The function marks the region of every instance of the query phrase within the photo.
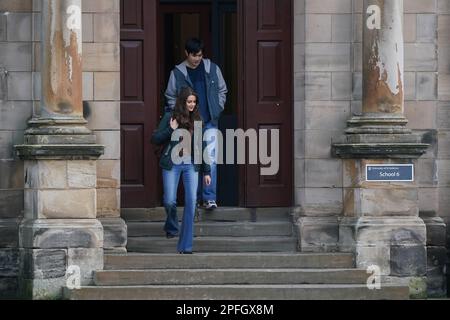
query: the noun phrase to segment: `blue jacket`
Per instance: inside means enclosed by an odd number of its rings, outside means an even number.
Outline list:
[[[218,121],[223,110],[226,102],[227,87],[219,67],[208,59],[202,59],[205,67],[206,95],[207,93],[208,106],[211,118],[211,122],[216,126],[218,125]],[[176,102],[176,99],[180,91],[184,87],[189,87],[193,88],[193,85],[189,77],[187,70],[187,64],[185,60],[184,62],[176,66],[172,71],[170,75],[166,91],[165,90],[166,104],[166,112],[173,110]]]
[[[171,159],[172,149],[180,142],[176,141],[171,141],[172,134],[175,130],[172,129],[170,125],[170,120],[172,116],[172,112],[166,112],[159,125],[157,131],[156,129],[152,135],[151,140],[153,144],[159,145],[163,145],[163,149],[159,163],[161,168],[168,170],[171,170],[173,166],[172,157]],[[200,166],[202,166],[202,170],[204,175],[210,175],[211,170],[209,165],[202,160],[202,164],[194,164],[194,152],[198,153],[198,157],[202,157],[204,151],[206,147],[206,142],[202,142],[202,151],[197,150],[193,137],[191,140],[192,141],[191,150],[195,150],[191,154],[191,160],[194,165],[194,169],[198,172],[200,170]]]

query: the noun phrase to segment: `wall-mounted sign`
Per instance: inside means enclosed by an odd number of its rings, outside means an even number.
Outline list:
[[[387,182],[394,181],[399,181],[410,182],[414,181],[414,164],[383,164],[379,165],[369,164],[366,167],[366,181],[383,181]]]

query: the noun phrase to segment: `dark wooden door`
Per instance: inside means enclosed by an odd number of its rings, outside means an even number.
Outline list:
[[[158,51],[155,47],[157,42],[157,14],[158,0],[121,0],[121,47],[120,51],[121,57],[121,207],[126,208],[135,207],[140,208],[153,207],[158,203],[156,174],[158,166],[150,140],[151,133],[158,123]]]
[[[292,0],[246,0],[241,2],[244,36],[244,49],[242,67],[244,71],[243,108],[245,128],[264,129],[278,129],[280,137],[279,144],[279,170],[277,174],[270,176],[260,175],[260,165],[247,165],[245,169],[246,180],[245,184],[246,206],[251,207],[280,206],[292,206],[293,192],[292,184],[293,168],[293,154],[292,150],[293,132],[293,109],[292,86],[293,73],[292,52]]]

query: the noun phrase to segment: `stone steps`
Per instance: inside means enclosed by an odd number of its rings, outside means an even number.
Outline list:
[[[301,284],[364,284],[369,276],[365,270],[357,269],[245,269],[154,269],[152,270],[119,270],[97,271],[94,275],[94,281],[96,286],[132,286],[155,285],[239,285],[252,284],[256,285],[263,284],[284,284],[288,285]]]
[[[250,221],[254,222],[259,221],[291,221],[291,208],[251,208],[229,207],[221,207],[212,211],[199,209],[197,218],[201,221],[214,221],[223,222]],[[137,221],[146,221],[150,222],[165,221],[166,217],[165,209],[161,206],[156,208],[142,209],[121,209],[121,216],[126,222]],[[183,211],[183,207],[178,207],[178,213],[180,221],[182,216]]]
[[[194,235],[201,237],[209,236],[224,237],[264,236],[291,236],[293,233],[293,226],[291,222],[277,221],[272,222],[199,222],[194,224]],[[153,222],[133,221],[127,223],[128,231],[128,237],[134,237],[155,236],[164,237],[165,233],[163,229],[164,222]]]
[[[366,285],[350,284],[351,285],[335,284],[302,284],[300,285],[188,285],[184,286],[174,285],[132,286],[102,286],[82,287],[79,289],[72,289],[64,288],[64,295],[67,299],[76,300],[331,300],[373,300],[386,299],[393,300],[408,299],[409,293],[408,287],[387,285],[378,290],[369,290]]]
[[[194,238],[194,252],[295,252],[297,248],[297,242],[294,237],[278,236],[262,236],[260,237],[198,237]],[[167,239],[164,237],[129,237],[127,247],[128,252],[161,253],[175,253],[178,238]]]
[[[104,255],[104,270],[134,270],[171,268],[172,269],[232,269],[241,268],[245,269],[256,268],[302,268],[300,269],[309,268],[354,268],[354,259],[352,254],[346,253],[198,253],[191,255],[169,254],[136,254],[130,253],[126,255]]]

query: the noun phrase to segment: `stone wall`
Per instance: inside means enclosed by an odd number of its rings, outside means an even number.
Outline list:
[[[0,5],[0,236],[0,295],[11,295],[17,286],[18,262],[17,248],[18,244],[18,225],[23,216],[24,186],[23,162],[15,158],[13,146],[22,143],[27,121],[34,112],[39,112],[40,88],[40,38],[41,0],[1,0]],[[105,145],[105,153],[97,163],[97,217],[102,221],[105,231],[105,248],[123,251],[126,243],[126,226],[120,218],[120,45],[119,14],[120,0],[82,0],[83,56],[83,88],[84,114],[88,122],[88,127],[97,135],[97,143]]]
[[[300,236],[299,245],[302,251],[328,251],[337,249],[339,221],[345,213],[343,206],[345,195],[342,160],[331,157],[331,138],[342,135],[346,126],[346,122],[352,115],[361,113],[362,87],[362,0],[294,0],[295,12],[294,42],[295,82],[295,197],[298,228]],[[438,265],[442,274],[445,226],[436,216],[443,217],[448,229],[450,200],[449,175],[450,140],[449,136],[450,102],[450,45],[448,41],[450,33],[450,6],[447,0],[404,0],[405,82],[405,115],[409,121],[408,127],[421,134],[431,146],[426,155],[420,158],[415,169],[419,190],[419,202],[420,214],[426,221],[428,228],[429,265]]]
[[[27,125],[27,120],[31,117],[33,105],[32,98],[32,74],[33,67],[32,42],[32,0],[8,0],[0,2],[0,296],[14,296],[17,285],[18,267],[18,226],[23,214],[24,193],[23,162],[15,159],[12,146],[23,142],[23,133]]]

